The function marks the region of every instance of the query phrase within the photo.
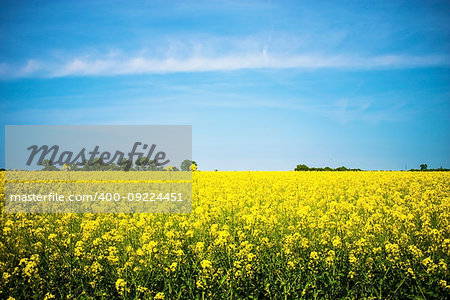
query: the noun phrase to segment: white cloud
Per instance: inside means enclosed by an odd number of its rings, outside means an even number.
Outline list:
[[[221,56],[203,56],[198,54],[183,58],[172,57],[160,58],[149,56],[138,55],[134,57],[126,57],[122,55],[106,55],[102,57],[92,57],[86,56],[65,61],[50,61],[28,60],[24,66],[17,66],[5,63],[0,63],[0,78],[43,77],[84,76],[108,76],[121,75],[189,72],[222,71],[249,69],[261,69],[265,68],[282,69],[294,68],[299,69],[363,69],[410,68],[440,66],[449,66],[450,57],[445,55],[424,55],[420,56],[410,55],[390,55],[368,56],[338,55],[308,54],[292,54],[284,55],[270,54],[265,47],[261,52],[234,54],[229,54]]]

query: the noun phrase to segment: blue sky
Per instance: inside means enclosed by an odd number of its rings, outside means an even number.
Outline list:
[[[193,126],[193,157],[203,170],[291,170],[299,163],[315,166],[345,166],[366,169],[401,169],[417,167],[423,162],[432,167],[450,167],[450,21],[450,5],[448,1],[222,1],[174,2],[167,6],[167,1],[0,1],[0,125],[39,124],[184,124]],[[4,131],[1,131],[0,167],[4,167]]]

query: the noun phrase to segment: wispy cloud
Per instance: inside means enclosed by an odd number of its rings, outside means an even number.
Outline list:
[[[82,57],[65,60],[51,61],[32,59],[21,65],[16,65],[5,63],[0,63],[0,78],[7,79],[30,77],[49,77],[82,76],[105,76],[166,73],[189,72],[224,71],[248,69],[287,69],[291,68],[304,69],[360,69],[364,70],[394,68],[408,68],[446,66],[450,65],[450,57],[446,55],[396,55],[358,56],[345,54],[339,55],[309,54],[296,54],[284,55],[270,54],[265,47],[261,52],[254,53],[231,54],[220,56],[209,56],[197,55],[181,58],[173,57],[155,58],[150,56],[138,55],[131,57],[105,55],[104,57]]]
[[[394,96],[383,100],[391,105],[381,105],[375,100],[375,96],[356,97],[352,98],[324,99],[247,99],[243,96],[229,94],[223,99],[212,101],[200,101],[194,102],[195,105],[207,107],[214,107],[238,109],[249,109],[253,110],[258,109],[264,109],[296,111],[325,118],[337,122],[341,124],[345,124],[356,121],[361,121],[366,123],[393,122],[397,122],[410,119],[420,114],[420,110],[415,107],[408,106],[406,102],[398,99]],[[221,95],[217,95],[217,98]]]

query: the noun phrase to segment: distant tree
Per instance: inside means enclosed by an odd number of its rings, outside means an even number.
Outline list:
[[[150,162],[150,161],[148,157],[141,157],[135,161],[136,169],[139,170],[147,170],[149,166]]]
[[[132,165],[132,161],[128,160],[124,158],[123,158],[118,162],[120,163],[118,163],[122,170],[127,171],[129,171]]]
[[[347,171],[348,169],[344,166],[342,166],[335,169],[337,171]]]
[[[162,167],[158,167],[155,162],[154,160],[150,160],[148,164],[148,166],[147,170],[154,171],[161,171],[165,169]]]
[[[192,164],[197,164],[193,161],[189,160],[184,160],[181,164],[180,168],[181,168],[182,171],[190,171],[190,168]]]
[[[427,170],[428,168],[427,164],[421,164],[420,166],[420,170],[423,171]]]
[[[88,166],[88,170],[93,171],[103,171],[109,169],[109,166],[103,162],[103,160],[99,158],[95,158],[89,165],[89,163],[85,166]]]
[[[44,167],[42,170],[45,171],[55,171],[59,170],[58,168],[54,166],[52,161],[47,159],[45,161],[44,159],[40,165]]]
[[[300,164],[299,166],[298,164],[294,170],[297,171],[309,171],[310,169],[309,167],[304,164]]]

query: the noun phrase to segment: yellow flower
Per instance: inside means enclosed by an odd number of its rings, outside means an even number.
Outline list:
[[[328,253],[328,255],[325,260],[326,264],[329,266],[333,265],[334,264],[335,256],[335,252],[332,250],[331,249]]]
[[[350,271],[348,275],[352,280],[356,274],[354,271]]]
[[[171,271],[174,272],[175,272],[176,268],[177,270],[177,264],[178,266],[177,262],[173,262],[170,266]]]
[[[2,277],[4,282],[7,283],[9,282],[9,279],[11,276],[12,275],[7,272],[4,272]]]
[[[196,246],[195,248],[197,252],[202,252],[204,248],[204,243],[202,242],[198,242],[197,241]]]
[[[49,293],[47,293],[44,298],[44,300],[55,299],[55,296],[53,294]]]
[[[317,252],[313,251],[310,253],[310,258],[314,260],[318,260],[319,258],[319,256]]]
[[[115,285],[116,287],[116,289],[120,295],[123,295],[123,293],[127,284],[125,280],[120,278],[116,281]]]
[[[341,238],[339,236],[335,236],[332,241],[332,245],[337,248],[341,246]]]
[[[203,282],[201,280],[197,280],[196,283],[197,290],[198,289],[203,289],[204,287]]]
[[[204,259],[206,260],[202,260],[201,263],[201,267],[204,269],[210,269],[212,268],[212,264],[211,261]]]
[[[246,272],[250,272],[252,269],[252,265],[251,264],[247,264],[245,268]]]
[[[144,293],[148,291],[148,288],[144,287],[140,285],[137,287],[137,289],[140,293]]]
[[[287,264],[289,269],[295,269],[295,263],[292,261],[288,261],[288,263]]]

